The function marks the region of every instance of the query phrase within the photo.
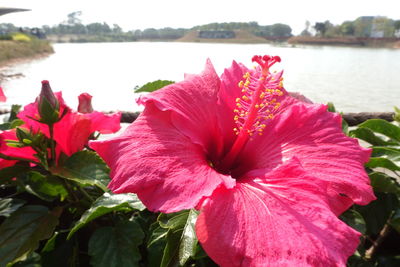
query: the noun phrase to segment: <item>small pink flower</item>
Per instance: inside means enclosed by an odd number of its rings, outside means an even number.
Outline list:
[[[210,61],[201,75],[188,75],[184,81],[171,85],[141,98],[139,102],[145,105],[145,109],[136,121],[120,136],[108,140],[91,142],[90,146],[110,165],[112,180],[108,187],[115,193],[134,192],[151,211],[174,212],[184,209],[198,208],[200,212],[196,225],[197,237],[208,255],[220,266],[345,266],[347,258],[354,253],[361,235],[336,217],[354,203],[365,205],[375,198],[362,164],[369,160],[370,150],[359,147],[357,141],[344,135],[341,130],[341,117],[337,114],[329,113],[326,106],[303,102],[290,96],[282,86],[282,72],[270,72],[270,66],[280,61],[279,57],[257,56],[252,59],[260,65],[254,70],[235,62],[219,79]]]

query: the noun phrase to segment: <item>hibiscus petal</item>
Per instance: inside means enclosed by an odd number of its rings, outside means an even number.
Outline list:
[[[338,215],[349,207],[353,202],[364,205],[375,199],[368,177],[362,165],[367,162],[370,154],[370,150],[360,147],[355,139],[345,136],[341,130],[341,119],[339,115],[325,111],[327,106],[297,103],[292,105],[268,124],[262,136],[256,137],[248,143],[240,158],[247,160],[246,170],[271,168],[294,156],[298,158],[306,171],[314,177],[329,184],[328,191],[331,196],[332,207]]]
[[[54,139],[56,142],[59,149],[67,155],[70,156],[74,153],[83,149],[88,140],[91,133],[91,121],[83,114],[75,112],[71,112],[66,115],[58,122],[54,124]]]
[[[139,103],[147,105],[147,103],[152,102],[162,111],[171,110],[172,121],[174,125],[184,134],[190,138],[193,142],[203,146],[207,152],[215,151],[211,154],[217,154],[221,153],[222,145],[222,140],[220,131],[217,125],[217,110],[216,106],[217,100],[217,95],[220,85],[220,80],[214,69],[212,63],[208,60],[204,71],[199,75],[187,75],[185,80],[181,82],[169,85],[162,89],[150,94],[143,96],[139,99]]]
[[[307,178],[307,174],[295,161],[291,161],[287,164],[282,165],[261,179],[249,180],[237,183],[233,189],[218,188],[204,205],[196,223],[196,231],[198,239],[209,256],[220,266],[344,266],[348,257],[353,254],[359,242],[360,234],[339,220],[331,211],[326,201],[326,196],[321,189]]]
[[[120,127],[121,112],[114,113],[110,114],[105,114],[101,112],[93,111],[95,112],[85,114],[85,116],[89,118],[91,122],[91,127],[90,132],[92,133],[96,131],[102,134],[107,134],[114,133],[120,130],[121,126]]]
[[[194,143],[172,125],[170,112],[162,112],[151,104],[147,104],[146,109],[132,125],[119,137],[107,140],[90,142],[90,146],[103,158],[110,167],[112,180],[108,187],[115,193],[124,193],[128,192],[137,193],[147,208],[154,211],[171,212],[192,208],[205,196],[209,196],[219,185],[224,184],[228,187],[232,187],[235,182],[232,178],[218,173],[210,167],[202,147]]]

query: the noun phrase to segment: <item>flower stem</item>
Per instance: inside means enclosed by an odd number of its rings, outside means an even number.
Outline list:
[[[372,259],[378,248],[389,233],[390,231],[390,227],[389,223],[391,218],[389,218],[389,219],[384,226],[380,232],[376,240],[373,242],[371,247],[365,252],[365,259],[370,260]]]
[[[54,166],[54,165],[56,158],[55,148],[54,133],[54,124],[49,124],[48,127],[49,127],[50,139],[50,147],[51,151],[50,162],[50,166]]]

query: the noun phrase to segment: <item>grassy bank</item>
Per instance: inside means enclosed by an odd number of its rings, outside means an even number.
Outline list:
[[[2,65],[16,59],[31,58],[43,54],[53,53],[54,51],[51,45],[48,41],[41,40],[32,38],[31,40],[25,41],[1,40],[0,41],[0,65]]]

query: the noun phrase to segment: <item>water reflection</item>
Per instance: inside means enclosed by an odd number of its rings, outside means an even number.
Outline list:
[[[7,81],[2,84],[8,97],[7,106],[13,103],[25,104],[34,100],[40,89],[40,80],[49,79],[55,91],[62,90],[67,103],[74,108],[78,105],[77,96],[83,92],[88,92],[94,96],[93,101],[96,110],[123,110],[130,111],[139,109],[135,102],[134,87],[157,79],[182,80],[184,73],[197,73],[201,71],[207,58],[211,59],[218,73],[222,73],[224,68],[230,65],[233,59],[249,65],[251,57],[256,54],[280,55],[283,61],[276,66],[285,70],[285,86],[288,90],[301,92],[314,101],[324,103],[333,101],[339,110],[347,112],[370,111],[392,111],[393,105],[400,105],[400,51],[387,49],[350,48],[340,47],[282,47],[263,44],[248,45],[238,44],[155,43],[135,42],[137,43],[98,43],[76,44],[54,44],[56,53],[48,57],[6,68],[7,73],[23,73],[24,77]]]

